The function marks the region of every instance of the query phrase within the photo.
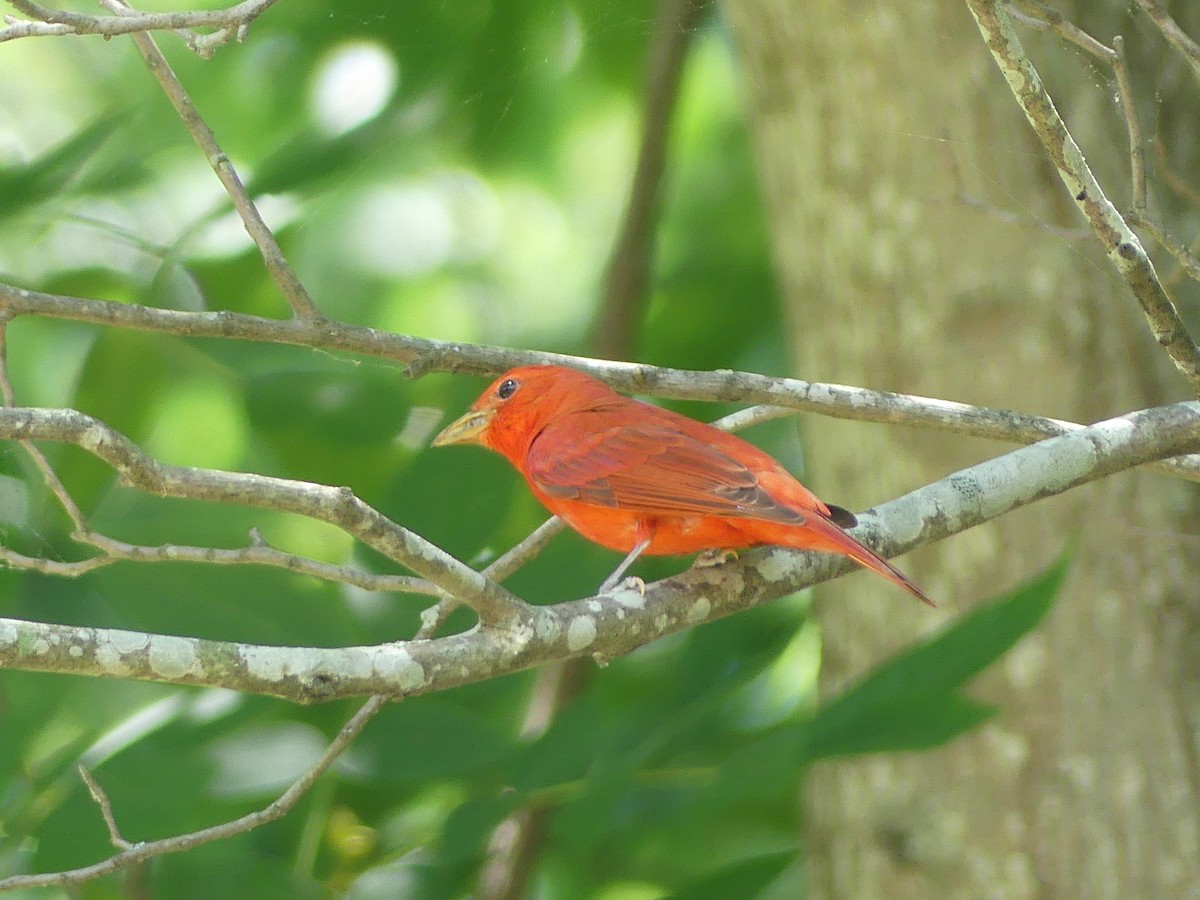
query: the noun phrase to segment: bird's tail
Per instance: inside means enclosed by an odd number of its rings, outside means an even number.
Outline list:
[[[928,605],[936,607],[935,603],[902,572],[881,556],[852,537],[836,524],[815,513],[806,511],[807,522],[803,525],[782,535],[777,527],[771,530],[768,542],[798,549],[826,551],[846,556],[904,589]]]

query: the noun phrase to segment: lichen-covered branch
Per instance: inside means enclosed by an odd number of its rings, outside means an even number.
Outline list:
[[[666,635],[761,604],[855,568],[847,559],[824,554],[765,547],[720,566],[694,569],[647,586],[644,595],[632,589],[531,609],[527,619],[509,627],[482,627],[447,637],[332,649],[275,647],[5,619],[0,619],[0,667],[213,686],[307,702],[380,693],[400,697],[444,690],[552,661],[587,655],[606,661]],[[861,515],[855,535],[888,556],[961,532],[1031,502],[1144,463],[1200,449],[1200,403],[1193,401],[1128,414],[1017,450],[959,472]]]

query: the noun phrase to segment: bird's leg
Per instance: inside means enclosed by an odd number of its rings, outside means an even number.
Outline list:
[[[628,569],[645,550],[649,546],[651,539],[647,538],[636,544],[614,571],[607,577],[600,587],[598,593],[603,595],[614,588]]]
[[[598,593],[603,594],[614,589],[624,574],[629,568],[648,547],[654,538],[656,527],[653,521],[647,522],[643,520],[638,522],[635,536],[636,543],[619,565],[605,580],[600,587]],[[644,592],[644,583],[637,579],[640,584],[638,592]]]

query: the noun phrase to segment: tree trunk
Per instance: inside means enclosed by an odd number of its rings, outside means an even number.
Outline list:
[[[1020,216],[1078,229],[1084,225],[1042,155],[963,5],[934,0],[901,4],[745,0],[724,6],[741,62],[797,376],[927,395],[1086,421],[1187,396],[1185,387],[1157,350],[1131,296],[1091,240],[1071,240],[955,199],[959,168],[966,191]],[[1069,583],[1048,621],[975,685],[975,694],[1003,708],[993,722],[934,753],[863,757],[817,767],[805,787],[809,880],[813,897],[1184,897],[1200,893],[1200,789],[1196,739],[1197,562],[1196,487],[1151,475],[1128,473],[1025,509],[900,562],[942,607],[935,615],[879,580],[857,573],[818,592],[825,690],[833,690],[948,619],[1042,571],[1064,553],[1073,554]],[[1009,448],[987,441],[815,418],[808,423],[806,480],[821,497],[862,509]],[[1091,78],[1063,110],[1085,153],[1125,152],[1106,89]],[[1046,39],[1038,64],[1051,65],[1071,52]],[[1101,166],[1100,176],[1116,177],[1128,163],[1116,156]],[[1125,184],[1109,183],[1110,195],[1127,196]]]

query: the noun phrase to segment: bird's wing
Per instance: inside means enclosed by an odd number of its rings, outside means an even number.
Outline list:
[[[639,423],[611,424],[599,429],[579,427],[568,419],[545,430],[532,444],[526,463],[528,477],[537,488],[550,497],[656,515],[708,515],[755,518],[797,525],[806,522],[803,513],[778,503],[763,488],[754,472],[741,462],[700,439],[666,426]]]

